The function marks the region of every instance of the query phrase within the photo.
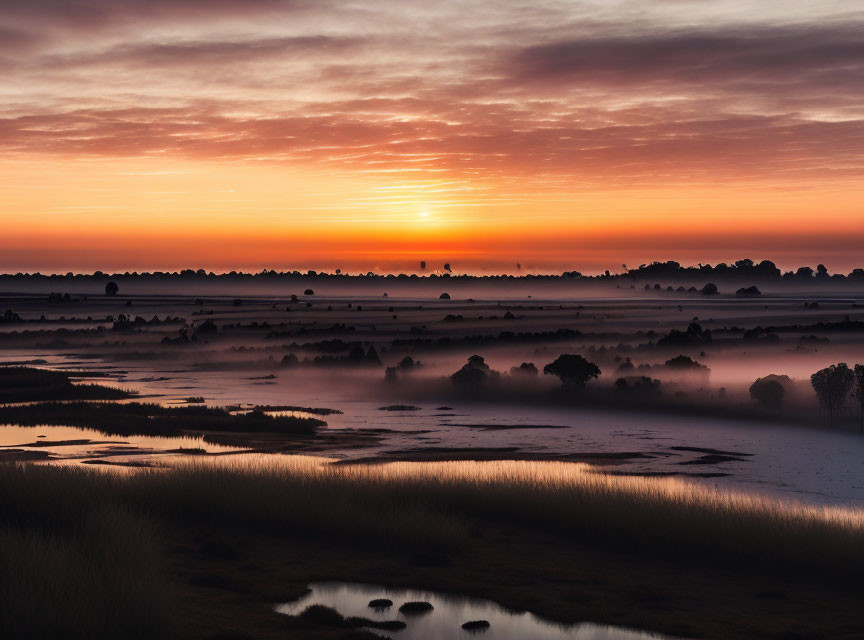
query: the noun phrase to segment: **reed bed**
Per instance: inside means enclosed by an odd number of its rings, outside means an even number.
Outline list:
[[[15,615],[19,629],[7,637],[25,637],[27,629],[46,632],[29,637],[51,637],[52,630],[70,625],[77,630],[71,637],[100,637],[109,627],[123,629],[122,637],[170,637],[170,603],[148,594],[166,594],[171,582],[160,569],[159,530],[164,527],[270,536],[286,540],[325,539],[360,554],[370,545],[382,545],[390,551],[427,552],[455,557],[487,542],[482,531],[504,532],[517,550],[519,535],[537,533],[554,536],[556,545],[571,544],[646,557],[754,572],[820,574],[836,581],[858,581],[864,566],[864,510],[821,506],[721,490],[683,480],[607,476],[584,464],[524,461],[393,463],[374,465],[338,464],[329,459],[297,456],[248,455],[178,459],[163,467],[124,471],[44,465],[0,464],[0,623]]]
[[[642,553],[669,552],[725,561],[745,561],[782,568],[846,573],[859,571],[863,564],[859,551],[864,543],[864,509],[823,506],[719,489],[682,479],[611,476],[596,472],[591,466],[577,463],[522,461],[397,462],[377,465],[334,464],[332,460],[299,456],[239,456],[215,460],[187,459],[177,462],[167,474],[152,471],[144,473],[167,484],[180,480],[180,486],[199,486],[199,496],[213,486],[219,502],[201,501],[215,509],[229,502],[253,519],[307,518],[306,524],[338,533],[344,528],[356,535],[386,536],[392,539],[456,549],[464,545],[471,527],[486,520],[572,536],[574,541],[600,543]]]

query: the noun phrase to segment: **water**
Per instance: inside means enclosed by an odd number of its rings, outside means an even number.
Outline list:
[[[637,451],[652,457],[621,461],[605,470],[633,473],[719,473],[725,476],[691,480],[714,486],[823,504],[864,505],[864,438],[854,433],[798,427],[793,425],[559,407],[528,407],[475,404],[411,401],[422,410],[401,413],[378,410],[393,399],[358,399],[349,384],[325,384],[342,378],[340,372],[325,370],[220,371],[192,370],[187,362],[158,363],[132,360],[106,363],[102,358],[63,355],[43,349],[16,352],[15,359],[44,358],[47,367],[65,369],[75,366],[89,370],[98,369],[111,376],[82,380],[131,387],[143,395],[121,402],[146,401],[171,406],[183,405],[187,396],[203,396],[209,406],[240,405],[244,411],[255,405],[290,405],[335,408],[345,413],[321,416],[299,412],[277,412],[326,420],[329,429],[387,429],[376,446],[329,449],[325,454],[342,458],[387,457],[387,452],[429,447],[502,447],[549,458],[573,453]],[[671,446],[701,447],[750,454],[741,460],[708,465],[681,465],[700,456],[698,452],[674,451]],[[156,457],[166,450],[182,448],[215,448],[198,439],[198,443],[141,441],[137,460],[144,460],[147,447]],[[6,427],[0,427],[0,442],[7,445],[26,443]],[[86,457],[87,449],[56,448],[53,457]],[[544,424],[567,427],[562,429],[504,429],[500,427]],[[464,427],[460,424],[495,424],[495,429]],[[91,436],[70,433],[61,439],[79,439]],[[437,410],[443,404],[454,408],[450,411]],[[118,450],[102,452],[118,455]]]
[[[456,638],[494,640],[654,640],[670,637],[642,631],[591,623],[568,625],[545,620],[531,613],[509,610],[490,600],[412,589],[398,589],[366,584],[339,582],[311,583],[309,593],[295,601],[279,605],[276,611],[288,615],[297,615],[310,605],[319,604],[333,608],[345,617],[358,616],[378,621],[399,620],[406,622],[408,627],[399,631],[375,630],[375,633],[400,640],[452,640]],[[397,611],[402,602],[428,601],[435,607],[431,612],[418,615],[403,615]],[[487,620],[491,625],[487,630],[467,631],[460,628],[463,623],[476,620]],[[393,606],[384,610],[376,610],[368,606],[371,599],[386,598],[393,601]]]
[[[312,308],[288,303],[286,299],[248,300],[236,308],[228,297],[208,300],[205,306],[213,315],[203,315],[191,296],[137,297],[131,310],[121,301],[100,297],[78,304],[73,311],[47,306],[42,298],[7,303],[31,321],[43,314],[99,318],[120,313],[182,317],[193,323],[209,318],[223,327],[218,334],[189,346],[162,345],[162,337],[176,337],[179,324],[148,326],[136,331],[61,335],[63,346],[43,346],[51,336],[21,337],[0,344],[2,361],[44,360],[44,367],[102,374],[79,380],[134,389],[141,395],[129,400],[181,406],[188,397],[201,396],[209,406],[289,405],[338,409],[343,414],[320,416],[331,430],[377,431],[375,438],[341,447],[338,437],[315,452],[341,458],[398,457],[419,449],[506,449],[520,455],[548,458],[578,454],[636,452],[644,455],[601,467],[601,471],[642,474],[686,474],[693,482],[823,504],[864,505],[864,437],[840,430],[803,428],[790,424],[536,405],[470,404],[437,393],[404,396],[383,384],[383,371],[334,367],[280,368],[279,362],[290,346],[334,337],[376,343],[386,364],[393,364],[409,351],[388,351],[391,340],[411,338],[414,326],[429,329],[419,337],[434,340],[511,331],[548,331],[569,328],[596,334],[589,343],[613,348],[597,361],[611,379],[618,342],[633,347],[650,339],[633,335],[633,331],[681,329],[694,317],[716,333],[714,342],[699,359],[711,367],[710,387],[728,386],[731,405],[751,403],[746,389],[755,377],[774,372],[792,374],[801,394],[812,399],[808,375],[833,361],[864,362],[864,347],[859,334],[826,333],[829,342],[799,350],[799,332],[785,333],[777,344],[753,344],[722,328],[798,324],[864,318],[864,311],[850,307],[857,295],[845,300],[820,298],[819,310],[803,309],[803,298],[769,297],[751,300],[646,294],[644,298],[572,299],[573,291],[559,299],[540,300],[541,285],[531,284],[533,299],[512,299],[502,306],[478,296],[477,303],[399,297],[395,279],[385,301],[378,290],[341,299],[318,292]],[[436,385],[476,351],[500,372],[527,360],[541,366],[563,350],[581,352],[588,342],[535,342],[410,351],[424,366],[414,373],[418,387]],[[699,463],[700,452],[680,447],[714,449],[742,454],[719,462]],[[627,351],[636,363],[660,362],[675,352]],[[420,412],[386,412],[377,408],[394,403],[416,404]],[[271,329],[295,329],[307,331],[276,339],[266,338]],[[39,323],[10,325],[9,330],[51,329]],[[323,330],[338,324],[357,327],[353,333]],[[602,332],[622,332],[630,338],[601,338]],[[445,313],[464,315],[464,321],[444,322]],[[499,289],[494,297],[518,295],[519,290]],[[512,302],[514,318],[504,320],[503,312]],[[318,352],[300,350],[300,357],[313,357]],[[252,323],[269,323],[267,328],[250,329]],[[551,424],[565,428],[525,428]],[[621,291],[618,295],[639,296],[639,292]],[[454,411],[437,410],[440,405],[454,406]],[[77,330],[82,323],[62,325]],[[224,328],[239,323],[246,328]]]
[[[41,426],[33,427],[14,425],[0,426],[0,455],[6,450],[47,453],[51,461],[66,461],[99,459],[114,462],[144,461],[155,455],[185,455],[182,450],[213,454],[227,453],[242,450],[235,447],[229,447],[211,443],[198,436],[169,437],[136,435],[128,436],[107,436],[98,430],[68,426]]]

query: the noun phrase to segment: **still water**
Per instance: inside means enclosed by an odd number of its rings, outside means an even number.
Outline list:
[[[217,454],[235,452],[243,449],[214,444],[199,436],[180,436],[176,437],[135,435],[125,436],[107,436],[102,432],[92,429],[67,426],[43,426],[33,427],[14,425],[1,425],[0,430],[0,453],[20,451],[29,452],[43,452],[52,461],[94,459],[109,459],[113,462],[124,462],[143,459],[154,455],[198,453]]]
[[[367,584],[336,582],[311,583],[309,592],[298,600],[279,605],[276,611],[288,615],[297,615],[309,606],[317,604],[333,608],[345,617],[358,616],[378,621],[399,620],[407,623],[407,627],[399,631],[387,631],[375,629],[375,633],[402,640],[452,640],[456,638],[494,640],[657,640],[670,637],[647,632],[591,623],[565,625],[545,620],[529,612],[508,610],[493,601],[414,589],[397,589]],[[419,601],[428,602],[435,608],[426,614],[405,615],[397,611],[402,603]],[[491,624],[487,630],[467,631],[462,629],[463,622],[486,620]],[[369,606],[370,600],[382,598],[393,600],[392,607],[376,610]]]

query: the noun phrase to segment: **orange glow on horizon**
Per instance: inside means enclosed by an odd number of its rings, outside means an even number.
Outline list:
[[[283,166],[141,159],[80,161],[41,158],[28,164],[3,162],[2,208],[17,213],[4,219],[0,269],[7,270],[30,264],[46,270],[94,270],[108,263],[131,268],[181,268],[202,265],[229,271],[233,265],[262,268],[318,266],[386,270],[440,257],[442,261],[463,262],[465,270],[512,268],[517,261],[547,270],[582,268],[589,271],[656,259],[706,260],[698,251],[717,260],[735,260],[747,252],[783,263],[783,254],[798,255],[819,238],[849,252],[864,234],[863,193],[847,188],[811,190],[762,183],[744,184],[642,187],[588,190],[532,193],[528,188],[516,199],[505,179],[499,187],[484,179],[479,197],[463,182],[445,176],[430,182],[402,175],[382,176],[335,175]]]

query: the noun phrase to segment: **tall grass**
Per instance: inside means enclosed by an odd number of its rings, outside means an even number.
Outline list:
[[[588,464],[524,461],[393,463],[372,466],[337,464],[325,459],[294,456],[245,456],[224,458],[214,464],[199,460],[183,460],[168,474],[144,473],[166,485],[179,481],[182,488],[197,486],[198,500],[214,508],[227,503],[251,517],[267,519],[289,514],[329,527],[342,527],[360,536],[367,527],[392,537],[458,547],[465,542],[464,533],[474,523],[486,520],[561,533],[580,541],[617,545],[624,549],[647,553],[687,554],[722,560],[743,560],[795,570],[816,570],[854,574],[864,567],[864,509],[813,505],[717,489],[674,478],[643,478],[596,474]],[[422,527],[412,526],[421,517]]]
[[[389,548],[457,554],[487,542],[470,534],[478,527],[502,525],[517,545],[521,532],[557,533],[560,544],[615,548],[643,556],[736,566],[742,571],[762,570],[823,573],[839,580],[857,580],[864,568],[864,510],[817,506],[713,489],[676,479],[637,478],[600,475],[584,464],[528,461],[393,463],[372,466],[339,464],[324,458],[250,455],[201,459],[179,459],[170,466],[122,472],[42,465],[0,464],[0,622],[9,636],[52,637],[55,629],[75,629],[71,637],[104,637],[107,628],[117,637],[168,637],[171,628],[167,581],[159,568],[158,527],[177,527],[197,531],[233,531],[287,538],[329,539],[343,548],[361,550],[366,545],[384,544]]]
[[[61,475],[27,475],[20,502],[7,500],[9,494],[18,490],[6,484],[12,477],[5,468],[2,477],[3,510],[0,516],[0,626],[3,638],[41,638],[88,639],[106,637],[139,638],[171,638],[175,628],[170,606],[171,590],[164,571],[158,527],[149,519],[114,501],[102,501],[80,494],[96,476],[89,474],[76,476],[70,486],[63,487]],[[68,504],[57,503],[63,496],[71,498]],[[47,488],[44,499],[35,492]],[[25,502],[34,502],[30,510]]]

